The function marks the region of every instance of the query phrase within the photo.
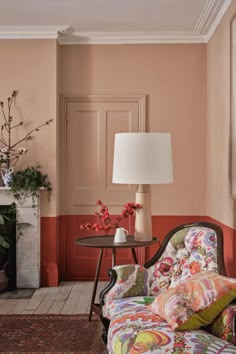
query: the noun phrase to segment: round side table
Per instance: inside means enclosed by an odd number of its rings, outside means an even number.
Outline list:
[[[93,311],[100,316],[100,311],[99,304],[94,303],[96,295],[97,288],[100,271],[104,248],[108,248],[112,249],[112,269],[116,264],[116,250],[120,248],[131,248],[134,261],[136,264],[138,263],[135,248],[142,247],[146,247],[154,244],[158,242],[154,237],[152,241],[146,241],[142,242],[134,240],[134,236],[128,235],[127,238],[127,242],[121,243],[114,243],[114,236],[103,235],[101,236],[92,236],[75,239],[75,243],[81,246],[96,248],[100,248],[100,251],[97,264],[94,282],[93,290],[90,305],[89,317],[89,321],[91,321]]]

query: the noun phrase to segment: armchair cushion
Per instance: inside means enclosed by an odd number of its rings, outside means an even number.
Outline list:
[[[171,288],[158,295],[153,303],[148,307],[151,311],[165,319],[173,329],[185,330],[188,329],[196,329],[211,323],[217,316],[236,296],[236,279],[227,278],[216,273],[208,271],[209,272],[202,272],[185,281],[181,282],[175,288]],[[194,314],[198,314],[197,315],[193,317]]]
[[[208,331],[214,335],[226,341],[235,345],[236,345],[235,327],[236,313],[236,302],[229,304],[219,315],[207,328]]]
[[[117,277],[115,285],[112,288],[106,295],[106,302],[111,301],[109,300],[124,298],[128,297],[143,296],[148,295],[149,283],[149,274],[147,270],[143,267],[139,265],[120,265],[122,266],[117,266],[113,268],[116,272]]]
[[[215,354],[231,354],[236,353],[236,347],[200,329],[193,331],[174,331],[165,320],[149,311],[146,307],[140,307],[126,313],[120,315],[111,320],[108,335],[108,344],[107,348],[109,353],[124,354],[139,354],[143,353],[148,354],[187,354],[193,353],[198,354],[202,353]],[[126,301],[129,299],[122,299],[122,301]]]
[[[212,229],[205,227],[193,227],[185,228],[176,232],[169,242],[164,252],[158,261],[154,265],[149,268],[150,280],[150,290],[149,294],[154,296],[170,287],[175,287],[181,281],[183,281],[202,271],[217,271],[217,241],[216,232]]]
[[[103,316],[109,319],[112,319],[123,316],[128,314],[135,313],[146,310],[147,306],[147,304],[155,300],[155,297],[148,297],[148,301],[147,303],[146,297],[141,296],[139,297],[125,298],[113,300],[106,302],[102,309],[103,313]]]
[[[212,304],[209,307],[202,311],[198,312],[193,315],[184,323],[179,327],[178,326],[178,330],[191,330],[206,326],[212,323],[216,317],[220,314],[221,314],[222,310],[226,308],[236,297],[236,289],[232,289],[226,294],[221,297]]]

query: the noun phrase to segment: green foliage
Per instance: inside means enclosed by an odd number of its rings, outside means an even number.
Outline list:
[[[43,188],[50,194],[52,190],[51,184],[48,180],[47,174],[43,174],[40,170],[40,165],[36,165],[13,173],[12,177],[12,181],[10,183],[10,187],[13,193],[14,197],[18,200],[25,197],[32,196],[32,205],[33,209],[36,205],[36,202],[39,196],[39,188]]]
[[[9,246],[9,242],[8,242],[6,233],[5,228],[5,218],[4,216],[0,214],[0,254],[4,252],[4,249],[8,249],[10,245]]]
[[[9,260],[9,250],[11,246],[12,243],[15,242],[15,233],[14,229],[16,226],[16,207],[15,203],[12,203],[9,209],[9,206],[1,206],[0,215],[0,270],[4,269]]]

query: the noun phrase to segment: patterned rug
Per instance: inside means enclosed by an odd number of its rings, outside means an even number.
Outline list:
[[[99,320],[93,319],[90,323],[88,320],[88,315],[5,315],[7,316],[0,315],[0,353],[11,353],[9,352],[20,353],[46,352],[55,353],[77,353],[82,354],[105,353],[106,351],[101,339],[102,327]]]

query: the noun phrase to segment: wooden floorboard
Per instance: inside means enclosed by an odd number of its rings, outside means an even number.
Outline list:
[[[8,314],[21,314],[24,309],[25,308],[29,301],[29,299],[19,299],[15,302],[17,303],[8,311]]]
[[[47,313],[50,314],[57,314],[61,313],[61,311],[65,303],[66,302],[62,301],[58,300],[60,301],[53,301],[53,303],[51,307],[50,308]]]
[[[79,282],[62,282],[59,287],[45,287],[37,289],[29,299],[0,299],[0,314],[66,314],[82,314],[89,313],[91,299],[94,282]],[[95,302],[99,302],[99,295],[108,283],[103,281],[98,283],[96,298]]]

